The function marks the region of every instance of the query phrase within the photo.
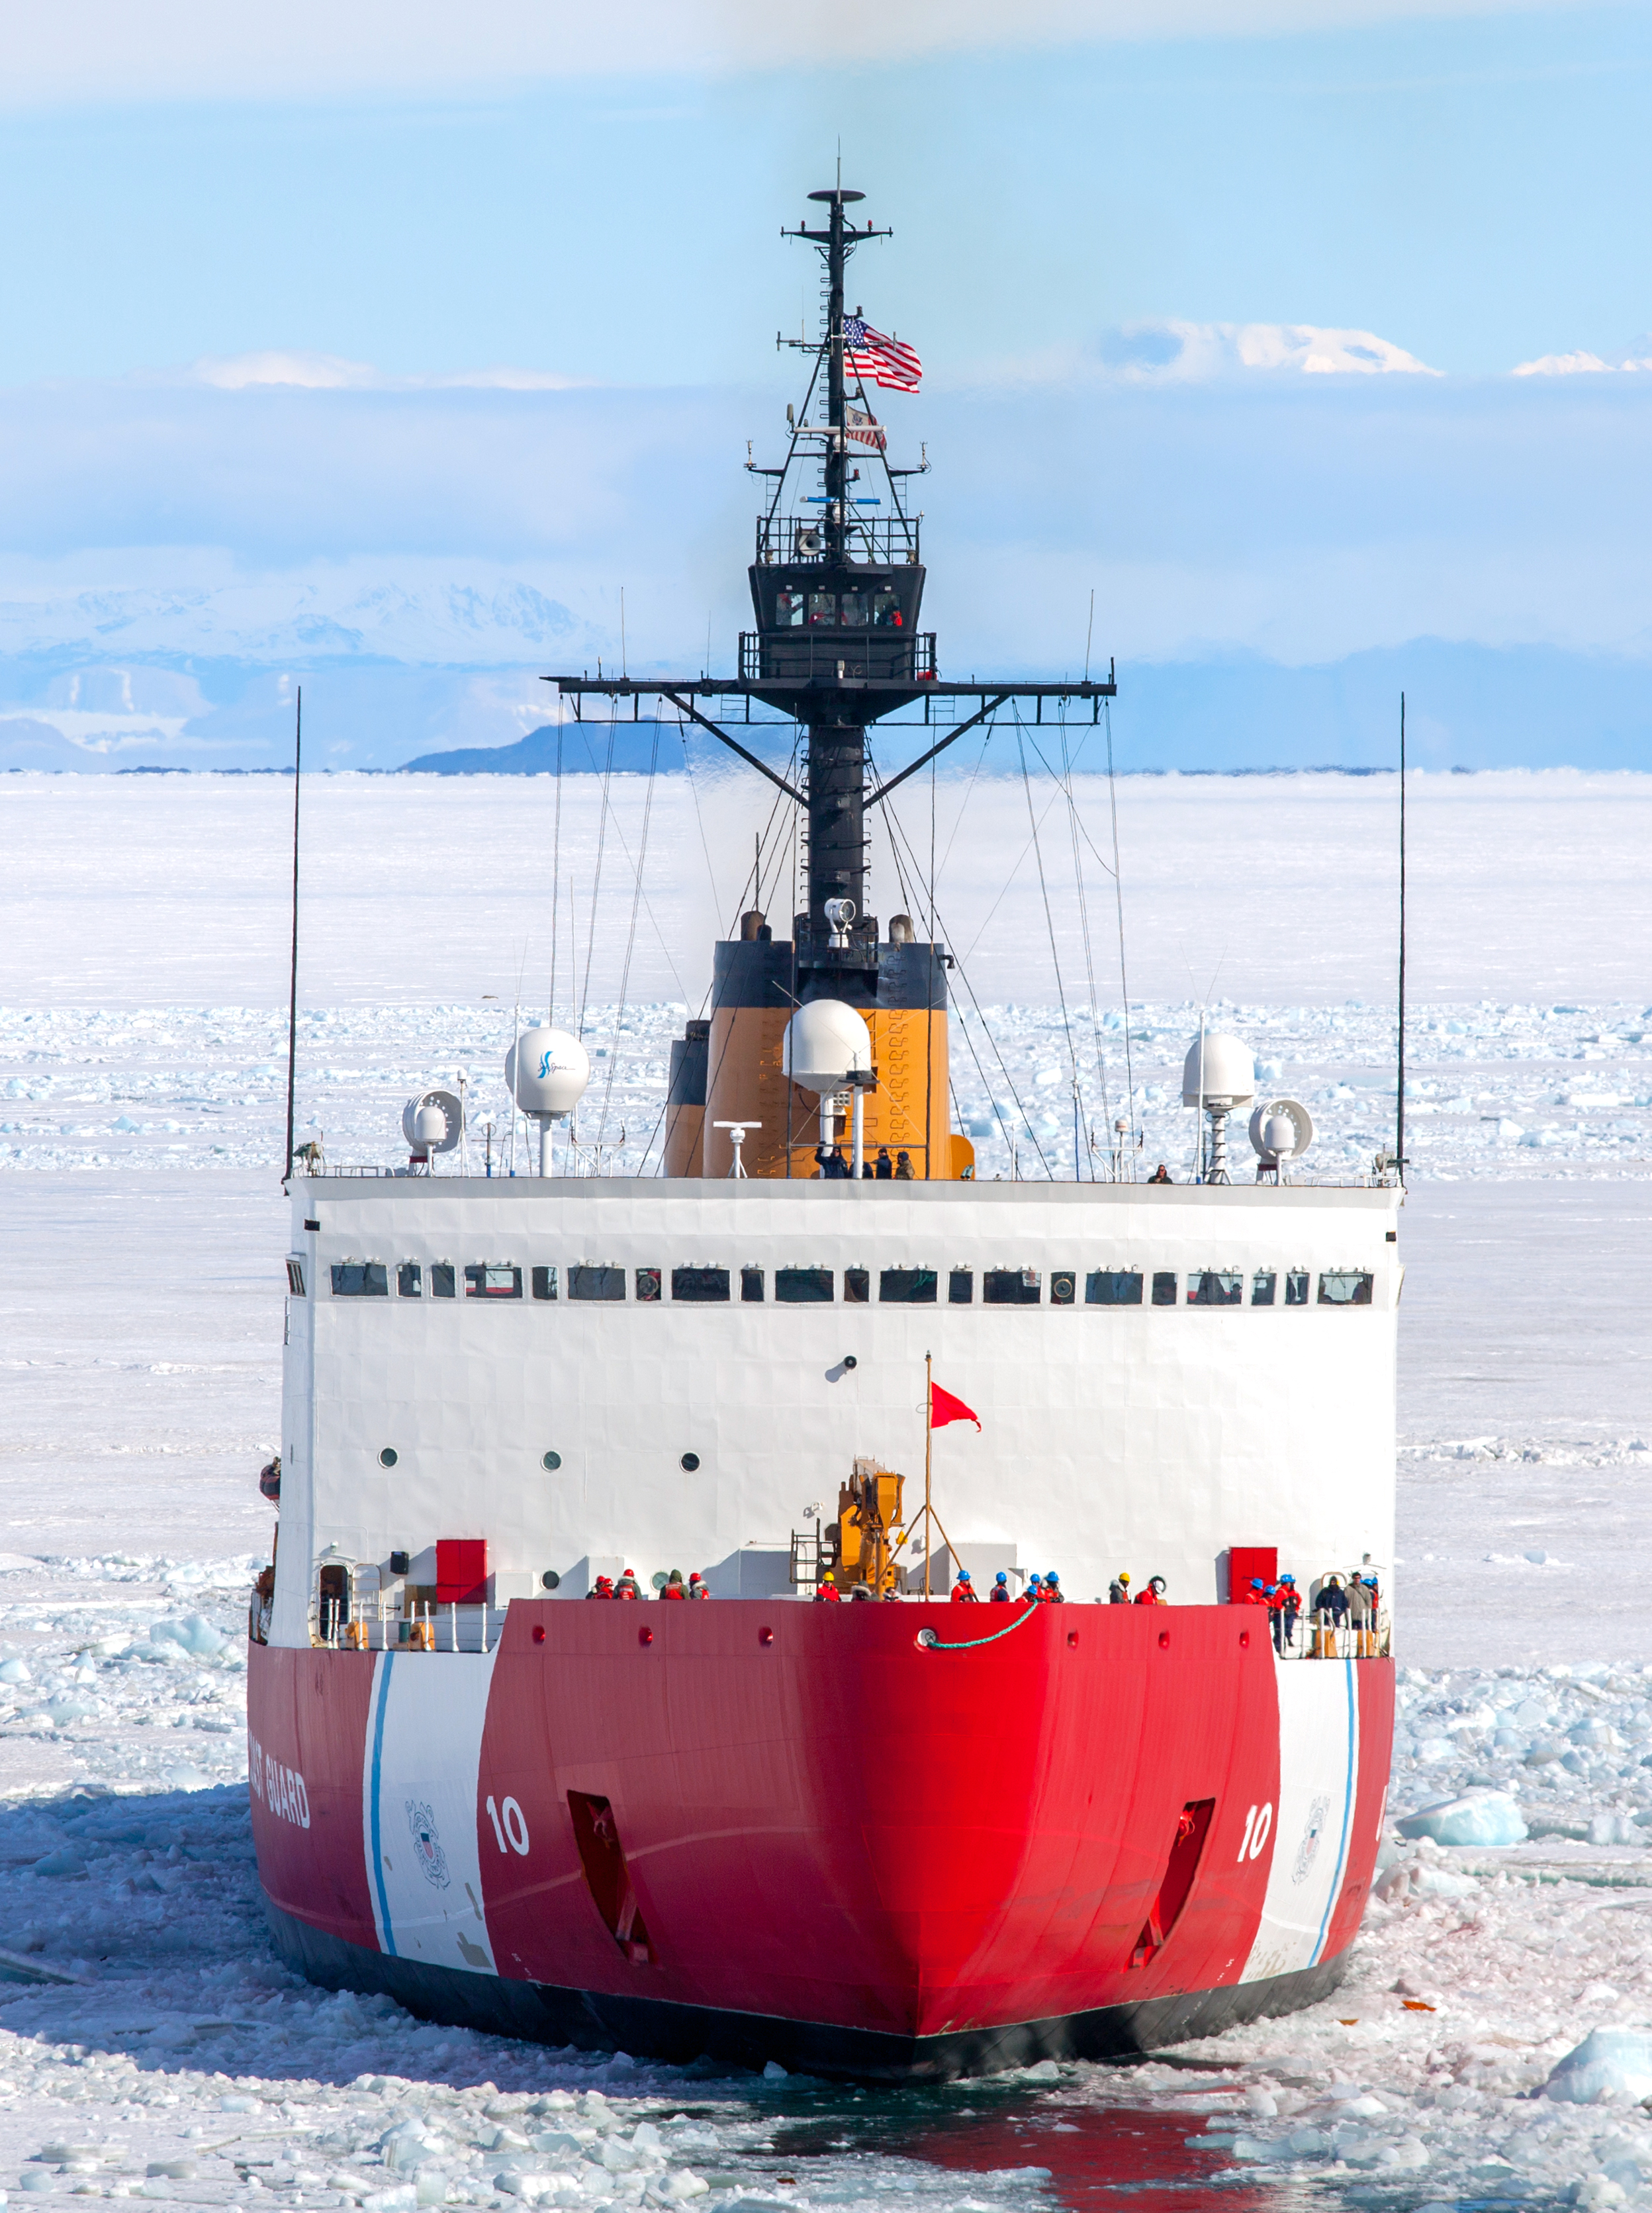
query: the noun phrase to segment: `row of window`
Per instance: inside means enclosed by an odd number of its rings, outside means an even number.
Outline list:
[[[775,618],[777,626],[902,627],[902,617],[897,595],[892,592],[847,592],[782,590],[777,594]]]
[[[458,1297],[461,1275],[465,1298],[521,1300],[526,1278],[532,1299],[547,1302],[559,1298],[558,1267],[503,1264],[399,1263],[351,1260],[330,1266],[333,1296],[388,1297],[393,1274],[398,1296],[414,1300],[428,1295],[442,1300]],[[1054,1307],[1174,1306],[1185,1302],[1180,1277],[1173,1271],[1057,1269],[1048,1275],[1048,1303]],[[765,1302],[769,1275],[762,1266],[686,1265],[669,1270],[642,1266],[631,1271],[631,1297],[638,1303],[662,1302],[668,1276],[671,1303],[721,1304],[739,1302]],[[1258,1269],[1248,1279],[1248,1303],[1253,1307],[1306,1306],[1311,1302],[1314,1280],[1310,1271]],[[579,1302],[624,1302],[627,1298],[628,1271],[617,1265],[577,1263],[566,1270],[567,1297]],[[837,1271],[828,1266],[775,1268],[773,1297],[780,1303],[832,1303],[838,1298]],[[980,1271],[982,1304],[1029,1307],[1045,1302],[1044,1277],[1033,1269],[990,1269]],[[930,1306],[940,1302],[942,1271],[906,1266],[878,1271],[879,1302]],[[1240,1306],[1247,1303],[1247,1277],[1239,1268],[1192,1271],[1186,1278],[1185,1303],[1191,1306]],[[1371,1305],[1375,1277],[1369,1270],[1337,1268],[1319,1274],[1317,1303],[1332,1306]],[[859,1305],[872,1302],[872,1271],[853,1267],[842,1270],[841,1302]],[[946,1302],[957,1307],[975,1302],[976,1271],[956,1267],[946,1272]],[[304,1295],[302,1259],[288,1260],[290,1289]]]

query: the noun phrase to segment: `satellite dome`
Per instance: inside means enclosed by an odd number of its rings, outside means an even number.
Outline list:
[[[1207,1032],[1191,1045],[1184,1065],[1183,1097],[1185,1106],[1228,1109],[1251,1102],[1255,1092],[1254,1064],[1249,1050],[1241,1039],[1225,1033]]]
[[[822,998],[810,1001],[796,1009],[787,1024],[783,1042],[783,1069],[791,1082],[821,1094],[842,1088],[851,1074],[869,1072],[871,1067],[871,1037],[862,1014],[839,999]]]
[[[1309,1110],[1299,1101],[1286,1097],[1259,1101],[1249,1120],[1249,1136],[1254,1149],[1264,1162],[1300,1159],[1307,1151],[1315,1133]]]
[[[589,1057],[578,1039],[561,1029],[537,1027],[523,1031],[506,1057],[505,1079],[519,1108],[532,1117],[560,1117],[570,1113],[582,1096],[589,1082]]]
[[[417,1155],[451,1152],[458,1144],[465,1124],[460,1100],[451,1091],[433,1088],[410,1099],[403,1107],[402,1125],[405,1142]]]

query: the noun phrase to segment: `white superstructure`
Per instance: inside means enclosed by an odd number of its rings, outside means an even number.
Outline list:
[[[1226,1600],[1229,1548],[1271,1545],[1301,1582],[1393,1558],[1397,1187],[333,1176],[296,1180],[283,1397],[282,1528],[271,1642],[310,1643],[321,1563],[343,1561],[364,1584],[430,1586],[439,1540],[485,1539],[491,1596],[582,1595],[595,1572],[699,1570],[725,1595],[789,1589],[790,1538],[830,1512],[856,1456],[872,1457],[922,1485],[925,1364],[980,1417],[936,1433],[934,1499],[941,1522],[964,1559],[1059,1573],[1071,1598],[1100,1598],[1118,1569],[1166,1576],[1171,1603]]]

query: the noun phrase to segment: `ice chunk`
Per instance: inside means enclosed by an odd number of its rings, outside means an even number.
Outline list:
[[[211,1779],[193,1764],[185,1763],[166,1770],[165,1779],[169,1788],[175,1790],[191,1792],[211,1788]]]
[[[1516,1802],[1501,1793],[1485,1793],[1447,1801],[1403,1819],[1397,1826],[1401,1835],[1410,1838],[1429,1838],[1439,1844],[1491,1846],[1514,1844],[1525,1840],[1528,1831]]]
[[[763,2079],[766,2081],[779,2081],[788,2079],[789,2071],[777,2062],[771,2060],[765,2064],[763,2072]]]
[[[179,1621],[162,1621],[152,1624],[149,1633],[152,1643],[173,1643],[195,1656],[213,1657],[223,1650],[229,1639],[203,1617],[196,1613]]]
[[[58,1877],[76,1877],[84,1875],[88,1870],[83,1857],[70,1847],[64,1846],[34,1862],[33,1871],[38,1875]]]
[[[686,2169],[674,2172],[655,2186],[656,2194],[668,2201],[680,2203],[707,2192],[710,2186],[701,2178]]]
[[[11,1684],[29,1683],[34,1678],[26,1662],[21,1658],[11,1658],[0,1664],[0,1683]]]
[[[1549,2099],[1579,2104],[1634,2103],[1652,2094],[1652,2035],[1643,2030],[1610,2028],[1595,2030],[1557,2064],[1544,2088]]]
[[[1030,2082],[1052,2082],[1059,2079],[1059,2070],[1056,2062],[1052,2059],[1047,2059],[1027,2067],[1024,2071],[1024,2079]]]

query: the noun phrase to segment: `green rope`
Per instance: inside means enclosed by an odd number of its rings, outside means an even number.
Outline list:
[[[961,1643],[942,1643],[932,1629],[926,1627],[918,1632],[916,1641],[919,1648],[927,1650],[959,1651],[978,1649],[1006,1637],[1039,1611],[1039,1602],[1027,1603],[1023,1600],[1016,1602],[1022,1606],[1020,1614],[1003,1629],[982,1638]]]

